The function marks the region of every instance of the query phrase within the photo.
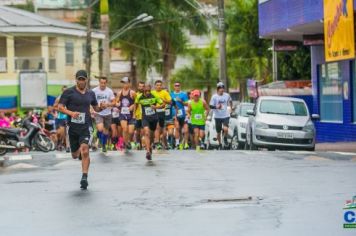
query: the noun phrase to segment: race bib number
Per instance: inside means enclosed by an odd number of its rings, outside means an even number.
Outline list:
[[[85,122],[85,113],[80,113],[78,117],[77,118],[73,118],[72,116],[71,121],[73,123],[80,124],[84,124]]]
[[[170,116],[171,112],[170,113],[170,109],[166,109],[165,111],[165,115],[168,116]]]
[[[181,110],[179,109],[177,113],[178,118],[179,117],[182,117],[183,115],[183,110]]]
[[[114,109],[113,107],[112,114],[113,119],[114,118],[118,118],[120,114],[119,111],[119,109],[115,107]]]
[[[156,111],[159,113],[161,113],[165,112],[165,109],[157,109]]]
[[[150,107],[146,107],[145,109],[145,113],[147,116],[151,116],[155,114],[155,110],[154,109]]]
[[[121,110],[121,114],[130,114],[130,112],[129,107],[122,107]]]
[[[203,119],[203,115],[201,114],[195,114],[194,117],[195,119],[199,120]]]

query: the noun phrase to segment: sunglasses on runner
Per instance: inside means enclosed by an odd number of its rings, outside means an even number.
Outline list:
[[[180,84],[176,84],[173,86],[177,87],[180,87]]]

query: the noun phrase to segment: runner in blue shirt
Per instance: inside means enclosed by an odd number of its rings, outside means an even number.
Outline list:
[[[185,106],[187,106],[189,98],[185,92],[181,91],[181,86],[179,82],[174,83],[174,89],[175,90],[170,93],[172,100],[174,100],[176,104],[177,109],[173,109],[175,118],[175,127],[177,132],[175,132],[176,143],[176,147],[180,146],[179,145],[182,134],[182,130],[186,124],[185,125],[185,121],[186,115]]]

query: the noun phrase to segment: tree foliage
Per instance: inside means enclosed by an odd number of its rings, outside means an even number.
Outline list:
[[[218,56],[217,57],[218,51],[216,47],[216,39],[209,44],[209,46],[203,49],[193,49],[189,50],[188,57],[192,62],[190,66],[186,66],[182,69],[178,70],[176,74],[174,74],[172,79],[172,83],[179,81],[183,85],[183,89],[208,89],[208,93],[210,96],[210,91],[212,87],[215,87],[218,80],[218,68],[217,64]]]

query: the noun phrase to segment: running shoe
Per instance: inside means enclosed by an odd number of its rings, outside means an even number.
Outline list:
[[[163,148],[161,144],[159,143],[156,144],[156,149],[158,150],[162,150]]]
[[[106,145],[103,145],[102,150],[103,153],[106,153],[107,152],[107,148]]]
[[[184,147],[182,143],[180,144],[179,145],[179,150],[183,150]]]
[[[184,146],[184,149],[187,150],[190,148],[187,142]]]
[[[200,152],[199,151],[201,150],[200,146],[196,146],[196,151]]]
[[[89,185],[86,177],[82,177],[81,181],[80,182],[80,186],[81,184],[80,188],[84,190],[86,190],[88,186]]]
[[[150,152],[147,152],[146,155],[146,159],[150,161],[151,159],[152,161],[152,156]]]

